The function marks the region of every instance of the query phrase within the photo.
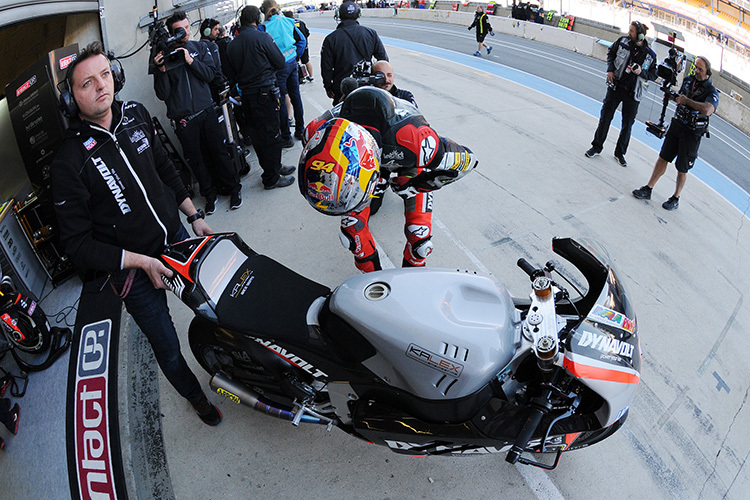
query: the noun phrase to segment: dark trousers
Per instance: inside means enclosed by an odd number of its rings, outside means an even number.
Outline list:
[[[225,142],[225,136],[218,122],[218,117],[214,108],[210,107],[192,119],[184,123],[177,121],[176,134],[181,143],[186,159],[199,184],[201,195],[208,200],[214,200],[217,195],[217,188],[214,182],[214,174],[218,184],[233,195],[241,190],[238,173]],[[201,146],[213,157],[211,162],[205,161]],[[216,169],[213,176],[209,168],[208,164],[215,165]]]
[[[203,393],[195,374],[190,369],[181,353],[179,340],[169,312],[165,290],[155,288],[144,271],[137,269],[129,292],[123,301],[128,312],[133,318],[150,343],[161,371],[179,394],[192,402],[199,400]],[[123,286],[130,270],[123,270],[113,275],[112,282],[118,291],[122,290]],[[190,237],[185,228],[181,226],[181,231],[174,240],[179,241]]]
[[[15,422],[13,413],[11,413],[11,409],[12,405],[10,400],[6,398],[0,398],[0,422],[4,424],[12,433],[15,427]]]
[[[609,130],[610,125],[617,107],[622,103],[622,124],[621,129],[615,149],[615,154],[620,154],[625,155],[627,151],[631,135],[632,126],[635,120],[639,104],[635,99],[632,91],[617,87],[614,91],[608,88],[601,110],[599,122],[592,142],[592,146],[601,152]]]
[[[283,140],[288,140],[291,136],[288,115],[288,111],[284,95],[288,93],[293,108],[295,124],[295,134],[299,136],[304,132],[304,124],[303,107],[301,99],[299,84],[298,66],[296,60],[286,63],[285,68],[277,72],[277,85],[281,93],[280,108],[280,127]]]
[[[281,167],[281,156],[282,152],[279,111],[280,107],[278,91],[274,87],[261,90],[242,90],[242,110],[245,116],[247,129],[258,158],[259,163],[263,171],[261,178],[264,186],[273,186],[279,179],[279,171]]]

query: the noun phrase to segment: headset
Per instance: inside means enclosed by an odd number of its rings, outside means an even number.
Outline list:
[[[217,20],[212,18],[207,18],[202,21],[200,27],[200,31],[201,35],[205,38],[209,38],[211,34],[213,27],[221,23]]]
[[[706,58],[702,56],[696,56],[695,60],[700,59],[705,63],[707,69],[706,73],[708,77],[711,77],[712,75],[711,65],[707,58]],[[695,63],[696,62],[692,63],[695,64]]]
[[[243,6],[238,9],[235,16],[235,25],[237,30],[242,28],[241,18],[245,8],[251,6]],[[259,15],[256,24],[259,26],[264,22],[265,18],[264,14],[259,8]]]
[[[642,41],[645,40],[646,34],[648,27],[636,20],[631,23],[636,27],[637,37],[638,41]]]
[[[67,71],[64,79],[58,84],[59,96],[59,108],[65,117],[70,118],[76,117],[79,113],[79,109],[74,97],[70,83],[72,72],[76,65],[72,65]],[[105,54],[110,63],[110,71],[114,84],[114,92],[117,93],[122,89],[126,81],[124,69],[121,63],[111,51]]]

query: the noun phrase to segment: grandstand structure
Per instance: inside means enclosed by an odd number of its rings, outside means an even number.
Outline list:
[[[622,0],[622,6],[674,24],[715,39],[744,56],[750,57],[750,2],[742,0]]]

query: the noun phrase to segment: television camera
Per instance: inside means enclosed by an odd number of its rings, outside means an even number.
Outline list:
[[[662,79],[662,83],[660,89],[664,94],[661,112],[659,122],[646,121],[646,128],[648,132],[661,139],[666,133],[666,128],[664,125],[664,120],[669,101],[674,100],[679,94],[671,89],[677,82],[677,76],[684,68],[684,53],[680,52],[673,47],[669,51],[668,57],[661,63],[657,66],[657,77]]]
[[[372,63],[365,61],[360,61],[355,67],[350,77],[346,77],[341,81],[340,88],[343,98],[351,92],[362,86],[367,86],[382,87],[386,82],[386,78],[384,73],[379,71],[374,74],[371,74]]]
[[[170,35],[164,23],[155,19],[153,23],[149,28],[149,44],[151,48],[149,64],[148,74],[153,74],[158,70],[154,59],[159,52],[163,53],[164,57],[164,64],[171,64],[182,61],[184,57],[184,51],[177,49],[177,44],[187,36],[186,31],[182,28],[177,28],[172,36]]]

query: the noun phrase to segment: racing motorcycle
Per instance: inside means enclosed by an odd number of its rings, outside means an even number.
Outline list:
[[[602,252],[587,242],[564,238],[553,239],[553,251],[575,266],[588,284],[585,294],[551,262],[539,269],[520,258],[518,265],[532,278],[529,298],[512,298],[505,286],[494,279],[471,271],[422,268],[381,270],[347,279],[333,291],[296,273],[268,257],[255,252],[235,233],[225,233],[185,240],[168,248],[160,258],[175,274],[164,282],[196,315],[189,328],[189,343],[198,362],[211,375],[210,388],[234,402],[285,420],[336,427],[353,436],[411,455],[448,455],[504,453],[507,461],[554,469],[562,452],[582,448],[608,438],[624,424],[639,382],[641,357],[636,318],[619,277]],[[559,276],[577,292],[573,297],[553,276]],[[555,453],[544,461],[532,453]]]

